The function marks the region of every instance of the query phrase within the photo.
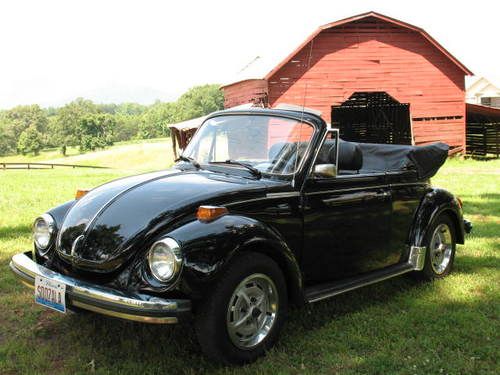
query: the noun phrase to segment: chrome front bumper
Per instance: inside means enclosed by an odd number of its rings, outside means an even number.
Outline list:
[[[124,319],[148,323],[167,324],[177,323],[180,317],[191,314],[191,300],[167,299],[137,293],[127,293],[110,288],[93,284],[57,273],[32,261],[31,252],[15,254],[10,263],[10,268],[23,283],[29,287],[34,288],[35,277],[39,276],[66,284],[66,303],[69,308],[74,307]]]

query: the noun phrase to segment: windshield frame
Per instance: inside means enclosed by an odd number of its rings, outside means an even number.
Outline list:
[[[217,117],[238,116],[260,116],[282,118],[293,120],[302,123],[310,125],[313,129],[313,133],[310,138],[306,149],[295,171],[291,173],[274,173],[266,171],[260,171],[262,176],[274,177],[290,179],[302,172],[303,172],[304,165],[309,158],[314,144],[316,143],[316,139],[321,131],[320,127],[313,121],[306,118],[305,113],[301,113],[301,117],[293,114],[288,115],[285,113],[276,113],[271,111],[267,112],[266,110],[261,110],[259,111],[241,111],[227,112],[223,111],[215,113],[206,118],[193,135],[190,141],[191,142],[196,135],[205,124],[207,122],[212,119]],[[226,164],[228,165],[221,164],[217,164],[217,167],[221,167],[231,169],[245,169],[236,165]],[[203,169],[210,170],[216,164],[202,163],[198,162]],[[185,149],[184,149],[181,155],[184,155]]]

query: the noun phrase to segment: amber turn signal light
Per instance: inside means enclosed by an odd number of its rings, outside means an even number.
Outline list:
[[[88,193],[90,189],[78,189],[76,190],[75,199],[77,200],[79,199]]]
[[[228,213],[228,211],[225,207],[215,206],[200,206],[197,211],[197,215],[196,216],[199,221],[206,222],[212,221]]]

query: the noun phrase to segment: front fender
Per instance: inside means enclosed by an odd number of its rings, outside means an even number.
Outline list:
[[[76,201],[77,200],[72,200],[66,202],[47,211],[47,213],[51,215],[54,219],[58,228],[61,226],[63,221],[66,214]]]
[[[184,263],[179,288],[184,292],[194,297],[201,297],[214,281],[216,281],[230,263],[232,258],[241,251],[257,251],[267,255],[277,262],[284,274],[288,287],[289,294],[294,302],[300,303],[302,299],[302,278],[299,266],[295,256],[279,233],[262,222],[244,216],[234,215],[225,215],[211,222],[192,221],[168,233],[168,236],[178,241],[181,246],[184,258]]]
[[[434,188],[423,197],[416,214],[409,236],[409,242],[410,246],[425,246],[424,240],[434,221],[440,214],[445,213],[449,214],[455,224],[456,239],[457,243],[464,244],[464,231],[463,212],[457,199],[449,192],[443,189],[438,188]]]

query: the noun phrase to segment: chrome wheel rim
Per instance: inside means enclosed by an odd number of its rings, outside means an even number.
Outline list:
[[[229,301],[226,320],[228,333],[233,344],[239,348],[244,349],[250,349],[256,346],[266,338],[271,330],[277,318],[278,306],[278,295],[276,287],[274,283],[270,278],[263,274],[252,274],[243,280],[236,288]]]
[[[452,253],[453,247],[452,237],[450,229],[447,224],[442,223],[437,226],[433,234],[430,246],[430,260],[433,271],[437,274],[441,274],[445,271],[449,264],[451,260]]]

